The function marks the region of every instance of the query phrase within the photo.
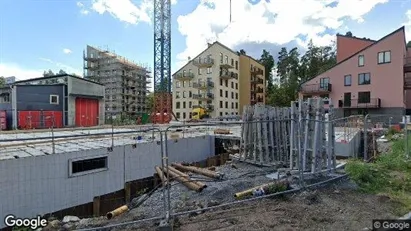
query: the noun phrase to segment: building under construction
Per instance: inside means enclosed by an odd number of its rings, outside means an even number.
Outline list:
[[[147,86],[150,82],[150,69],[142,65],[139,65],[124,58],[107,49],[102,49],[87,45],[87,47],[83,54],[84,58],[84,76],[100,83],[105,86],[105,102],[106,118],[115,117],[122,115],[133,116],[140,115],[148,112],[147,103]]]

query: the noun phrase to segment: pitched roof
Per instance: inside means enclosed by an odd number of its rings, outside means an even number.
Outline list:
[[[398,29],[394,31],[380,39],[362,49],[353,54],[352,55],[337,63],[325,71],[305,81],[301,83],[300,82],[300,86],[309,81],[319,76],[332,69],[341,64],[358,55],[366,50],[383,41],[394,34],[395,34],[401,31],[401,30],[405,32],[405,27],[403,26]],[[404,41],[405,43],[405,40]]]

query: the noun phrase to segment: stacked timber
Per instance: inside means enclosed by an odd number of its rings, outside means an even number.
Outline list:
[[[268,165],[283,164],[287,162],[289,158],[290,132],[291,121],[290,120],[290,108],[284,108],[272,107],[263,105],[244,106],[242,131],[241,148],[239,159],[243,161],[261,165]]]
[[[291,109],[291,121],[292,119],[290,135],[291,144],[290,151],[290,161],[289,165],[291,169],[298,169],[304,172],[309,171],[313,173],[317,173],[326,169],[330,170],[336,166],[336,162],[334,150],[335,145],[334,124],[328,119],[333,117],[332,105],[330,105],[329,114],[326,115],[323,98],[310,98],[306,101],[301,100],[297,102],[292,102]]]
[[[336,163],[334,151],[335,143],[334,126],[330,118],[334,118],[333,109],[331,103],[326,114],[323,98],[311,98],[305,101],[302,100],[291,103],[291,107],[285,108],[273,107],[265,105],[244,106],[241,144],[240,153],[237,158],[241,161],[267,166],[285,166],[295,170],[300,169],[304,171],[309,171],[313,173],[321,172],[325,169],[331,169],[335,167]]]

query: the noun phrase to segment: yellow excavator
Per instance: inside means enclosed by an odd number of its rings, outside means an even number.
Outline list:
[[[203,107],[199,106],[195,106],[194,108],[193,106],[192,113],[192,119],[193,121],[198,120],[207,119],[205,118],[210,118],[210,116],[207,109]]]

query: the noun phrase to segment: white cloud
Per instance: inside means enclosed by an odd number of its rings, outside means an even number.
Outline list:
[[[76,3],[76,4],[80,9],[80,13],[84,15],[85,15],[89,14],[89,10],[85,9],[85,7],[83,3],[79,2]]]
[[[152,0],[140,0],[139,4],[135,4],[130,0],[92,0],[91,9],[92,10],[100,14],[109,13],[115,18],[119,19],[121,21],[132,24],[137,24],[140,22],[150,23],[153,15],[154,1]],[[173,5],[177,4],[177,0],[171,0],[171,4]]]
[[[82,71],[78,69],[68,65],[66,65],[62,63],[56,62],[50,59],[46,58],[38,58],[41,60],[49,63],[54,65],[58,68],[64,70],[66,73],[71,74],[75,73],[74,74],[82,76],[83,75]],[[51,68],[46,68],[48,69],[52,69],[53,71],[57,71],[59,70],[54,70]]]
[[[268,3],[262,1],[256,5],[252,5],[246,0],[237,0],[232,5],[232,20],[230,24],[229,19],[229,1],[213,0],[201,0],[201,4],[191,13],[178,17],[178,28],[182,35],[186,36],[186,49],[181,53],[177,57],[180,66],[186,62],[188,56],[192,57],[196,55],[206,48],[207,42],[211,40],[217,40],[230,47],[249,42],[266,43],[271,43],[281,45],[296,40],[300,45],[305,46],[306,42],[311,39],[318,45],[323,45],[330,44],[335,36],[323,33],[328,29],[338,29],[344,26],[344,19],[350,18],[360,23],[364,21],[363,16],[373,9],[376,5],[388,2],[388,0],[339,0],[338,5],[332,4],[335,0],[295,0],[291,1],[277,0],[272,0]],[[306,36],[305,42],[297,38],[300,36]],[[335,6],[331,8],[330,4]]]
[[[404,24],[405,28],[405,32],[407,40],[407,41],[411,40],[411,9],[409,10],[407,10],[406,14],[406,18],[407,18],[405,23]]]
[[[13,76],[20,80],[23,80],[42,76],[44,70],[35,70],[26,68],[13,63],[0,63],[0,76],[8,77]]]
[[[72,53],[72,51],[70,49],[66,48],[64,50],[63,48],[63,53],[68,54]]]

